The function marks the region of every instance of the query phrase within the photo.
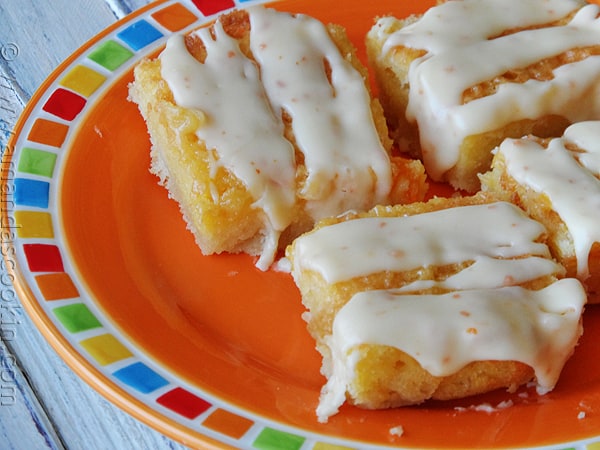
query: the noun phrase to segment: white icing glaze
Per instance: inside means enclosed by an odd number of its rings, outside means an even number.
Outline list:
[[[519,183],[548,196],[553,208],[565,223],[573,240],[575,254],[577,258],[578,276],[584,279],[589,275],[588,262],[589,252],[594,242],[600,242],[600,180],[588,169],[578,163],[573,154],[564,146],[570,141],[582,146],[592,142],[590,147],[593,152],[598,152],[600,137],[600,122],[589,122],[570,127],[565,134],[568,138],[551,140],[547,149],[532,140],[507,140],[501,144],[498,150],[504,157],[507,173]],[[586,162],[585,154],[575,154],[582,163]],[[598,153],[592,153],[597,159]],[[585,146],[580,149],[586,150]]]
[[[335,215],[354,208],[363,210],[384,201],[390,190],[391,172],[388,156],[381,144],[372,118],[369,95],[362,77],[340,53],[322,23],[305,15],[292,15],[263,8],[250,8],[251,27],[250,44],[252,53],[261,66],[261,78],[268,96],[275,111],[285,110],[293,119],[292,126],[298,145],[303,154],[308,177],[302,196],[308,200],[307,206],[314,219]],[[325,60],[331,69],[331,83],[326,75]]]
[[[564,270],[552,260],[547,258],[531,256],[523,259],[510,259],[506,260],[495,258],[479,258],[470,266],[444,280],[418,280],[402,287],[398,291],[407,292],[429,289],[435,287],[450,290],[458,290],[466,288],[472,289],[481,289],[493,286],[504,286],[519,285],[535,279],[545,274],[563,274]]]
[[[507,30],[545,24],[561,19],[583,4],[579,0],[546,0],[530,1],[480,0],[478,1],[448,1],[426,11],[419,21],[402,28],[387,38],[383,48],[383,54],[387,54],[393,48],[401,45],[417,49],[422,49],[432,54],[438,54],[458,46],[472,44],[498,35]],[[377,21],[380,25],[380,39],[387,37],[389,28],[396,20],[390,17],[385,17]]]
[[[597,4],[584,6],[567,26],[526,30],[496,38],[501,31],[532,25],[537,25],[558,19],[576,8],[581,2],[558,0],[533,0],[529,1],[481,0],[477,1],[450,1],[429,10],[422,19],[390,35],[383,47],[383,55],[398,46],[407,46],[428,51],[426,55],[414,61],[409,70],[410,91],[407,118],[418,123],[424,162],[429,174],[438,180],[457,163],[460,145],[465,137],[501,128],[511,122],[523,119],[533,119],[550,114],[562,115],[572,122],[600,116],[600,57],[592,56],[581,61],[559,67],[553,71],[554,78],[547,81],[530,80],[523,83],[502,83],[495,94],[463,104],[462,95],[466,89],[517,67],[524,67],[574,48],[598,45],[600,41],[600,20],[596,18],[600,9]],[[390,19],[385,19],[378,30],[381,35],[389,28]]]
[[[293,131],[299,147],[303,153],[307,176],[305,187],[300,194],[306,202],[306,208],[314,219],[339,214],[349,209],[366,209],[385,200],[391,189],[391,169],[389,159],[379,140],[370,110],[370,99],[361,76],[340,54],[323,25],[315,19],[257,7],[250,9],[250,46],[258,64],[243,55],[236,40],[227,35],[219,21],[214,24],[214,40],[207,27],[194,32],[205,45],[208,54],[203,64],[190,55],[181,36],[171,38],[161,56],[162,76],[167,82],[178,105],[201,111],[207,120],[196,132],[209,149],[215,149],[219,155],[214,164],[222,164],[242,181],[256,200],[255,206],[264,209],[266,217],[265,249],[257,265],[265,270],[272,262],[280,233],[290,224],[296,199],[294,149],[283,136],[282,110],[287,111],[293,119]],[[331,83],[326,79],[325,59],[331,69]]]
[[[576,279],[563,279],[538,292],[515,287],[461,291],[442,295],[404,295],[395,290],[365,292],[357,294],[341,309],[334,320],[333,332],[328,341],[332,354],[333,372],[323,390],[317,413],[321,421],[326,421],[329,416],[337,412],[354,377],[354,367],[361,357],[357,348],[362,344],[386,345],[399,349],[413,357],[426,370],[435,376],[445,376],[453,374],[471,362],[490,360],[523,362],[534,369],[539,393],[545,393],[554,388],[564,364],[571,354],[582,331],[580,319],[586,299],[585,291]]]
[[[449,287],[463,289],[480,285],[484,280],[496,286],[507,285],[507,277],[513,276],[515,280],[522,280],[525,275],[535,278],[560,271],[558,265],[542,259],[550,256],[546,245],[534,241],[545,231],[541,224],[530,219],[516,206],[503,202],[489,204],[459,207],[405,217],[375,217],[350,220],[316,230],[297,239],[294,245],[293,272],[298,278],[302,270],[317,271],[329,284],[384,271],[404,271],[416,269],[423,266],[436,266],[473,261],[469,269],[445,281]],[[500,259],[525,256],[529,256],[522,260]]]

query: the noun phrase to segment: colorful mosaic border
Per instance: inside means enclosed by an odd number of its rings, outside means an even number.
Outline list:
[[[111,382],[159,414],[169,418],[198,434],[235,447],[262,450],[349,450],[353,444],[346,441],[312,434],[254,417],[251,412],[235,411],[207,393],[198,392],[186,386],[173,375],[163,371],[121,339],[110,325],[110,320],[98,314],[84,292],[80,292],[74,280],[59,237],[55,233],[55,201],[58,168],[62,151],[68,147],[70,131],[83,111],[90,106],[108,84],[173,33],[183,31],[228,9],[266,2],[264,0],[183,0],[163,2],[141,13],[135,14],[78,56],[52,84],[40,99],[24,127],[24,132],[19,138],[10,162],[11,181],[3,195],[10,210],[6,223],[16,232],[15,252],[41,307],[67,340],[93,366]],[[583,448],[600,449],[600,444],[593,443]]]

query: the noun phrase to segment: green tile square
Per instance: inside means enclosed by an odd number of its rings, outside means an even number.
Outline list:
[[[65,327],[69,332],[74,333],[100,327],[103,326],[88,308],[87,306],[81,303],[78,303],[55,308],[54,313],[58,319]]]
[[[95,47],[88,56],[88,58],[109,70],[113,71],[117,69],[134,55],[134,53],[117,42],[112,40],[108,40]]]
[[[49,177],[52,177],[56,162],[57,156],[56,154],[51,152],[25,147],[22,151],[21,155],[19,159],[18,170],[22,172]]]
[[[299,450],[304,443],[305,439],[303,437],[273,429],[267,427],[262,430],[253,443],[253,447],[259,450]]]

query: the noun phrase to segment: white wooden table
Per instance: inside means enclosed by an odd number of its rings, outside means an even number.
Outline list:
[[[14,291],[3,270],[0,274],[0,294],[2,298],[0,356],[0,449],[53,449],[175,449],[184,447],[139,422],[108,402],[82,381],[67,367],[42,337],[16,299]],[[4,151],[13,126],[24,106],[38,87],[57,65],[90,38],[115,21],[149,2],[145,0],[1,0],[0,5],[0,147]]]

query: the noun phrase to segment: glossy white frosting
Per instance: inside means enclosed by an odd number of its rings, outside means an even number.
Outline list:
[[[219,21],[214,24],[215,39],[211,38],[208,27],[195,32],[202,40],[208,51],[205,64],[200,64],[187,50],[183,36],[176,35],[170,38],[161,56],[162,77],[168,82],[176,103],[180,106],[201,111],[207,119],[196,133],[206,144],[207,149],[218,149],[218,159],[215,164],[221,165],[233,172],[246,186],[257,203],[265,212],[267,235],[265,249],[258,265],[266,269],[272,261],[280,234],[291,223],[295,197],[295,172],[293,147],[283,136],[283,123],[275,115],[265,97],[258,68],[242,54],[236,41],[225,33]],[[239,111],[246,111],[241,117]]]
[[[385,271],[407,271],[429,266],[437,266],[474,261],[470,267],[442,282],[436,282],[450,288],[461,289],[484,286],[489,287],[516,283],[553,273],[559,273],[561,269],[549,259],[550,254],[546,245],[536,241],[545,230],[541,224],[530,219],[516,206],[504,202],[460,207],[404,217],[373,217],[350,220],[321,228],[298,238],[294,245],[293,272],[297,278],[304,269],[318,272],[328,284]],[[411,287],[418,288],[434,282],[423,279]]]

